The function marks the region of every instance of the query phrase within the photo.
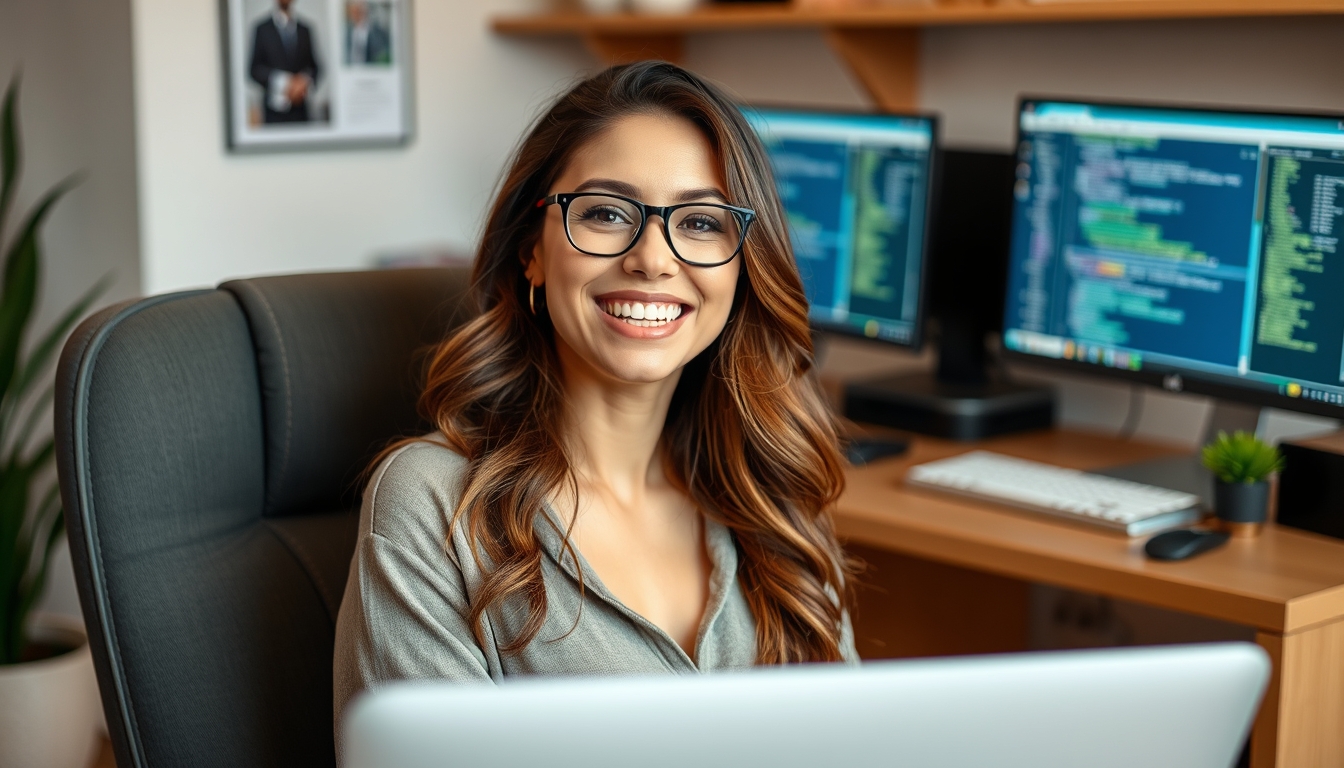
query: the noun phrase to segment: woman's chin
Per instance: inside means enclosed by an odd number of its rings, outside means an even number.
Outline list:
[[[609,382],[634,386],[655,384],[671,380],[674,384],[682,367],[679,361],[672,361],[659,354],[646,356],[653,359],[633,359],[628,354],[616,359],[601,359],[597,367]],[[636,354],[635,358],[645,356]]]
[[[634,386],[653,385],[671,380],[675,381],[676,374],[679,373],[679,368],[660,368],[654,369],[631,369],[611,370],[607,373],[613,381]]]

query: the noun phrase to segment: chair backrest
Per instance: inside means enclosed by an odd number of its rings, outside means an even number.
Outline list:
[[[360,475],[377,451],[394,437],[425,432],[414,406],[427,349],[475,312],[466,296],[469,278],[465,270],[436,269],[272,277],[226,283],[220,289],[158,296],[111,307],[83,322],[68,341],[59,364],[56,413],[58,466],[76,576],[109,727],[121,768],[175,766],[333,766],[331,663],[336,613],[342,597],[356,530]]]

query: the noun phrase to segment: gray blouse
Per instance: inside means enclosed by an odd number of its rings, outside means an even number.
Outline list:
[[[545,622],[537,638],[519,653],[504,655],[498,649],[519,633],[527,618],[526,605],[517,599],[487,609],[484,618],[484,644],[477,643],[467,617],[484,579],[474,560],[462,525],[448,532],[448,522],[460,497],[467,461],[440,442],[418,442],[399,449],[380,464],[365,491],[357,545],[337,623],[334,668],[335,717],[338,735],[342,711],[356,694],[381,682],[400,679],[433,678],[483,683],[523,674],[594,675],[642,673],[698,673],[752,666],[755,654],[755,624],[737,579],[738,556],[731,532],[718,522],[705,519],[706,546],[711,562],[710,595],[696,638],[694,660],[665,632],[614,598],[580,554],[578,563],[563,553],[559,522],[549,508],[546,512],[554,526],[539,518],[535,528],[544,554],[541,563],[548,602]],[[846,660],[857,662],[850,625],[845,619],[842,647]],[[584,594],[579,592],[579,572],[583,575]]]

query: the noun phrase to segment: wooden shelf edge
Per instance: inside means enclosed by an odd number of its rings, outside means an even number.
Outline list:
[[[507,35],[604,34],[658,34],[798,28],[853,28],[1053,22],[1195,19],[1271,16],[1344,15],[1344,0],[1090,0],[1070,2],[1014,2],[987,6],[959,5],[924,7],[873,7],[842,10],[746,7],[707,7],[687,14],[667,15],[644,15],[625,13],[601,16],[572,11],[520,16],[502,16],[491,21],[494,31]]]

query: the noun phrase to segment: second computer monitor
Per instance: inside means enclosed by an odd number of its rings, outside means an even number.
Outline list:
[[[932,117],[819,112],[749,107],[745,113],[767,148],[788,219],[793,248],[811,307],[812,326],[913,347],[921,342],[923,284],[936,125]]]
[[[1336,117],[1026,99],[1020,107],[1016,199],[1003,342],[1010,355],[1225,397],[1337,417],[1344,416],[1344,185],[1344,119]]]

